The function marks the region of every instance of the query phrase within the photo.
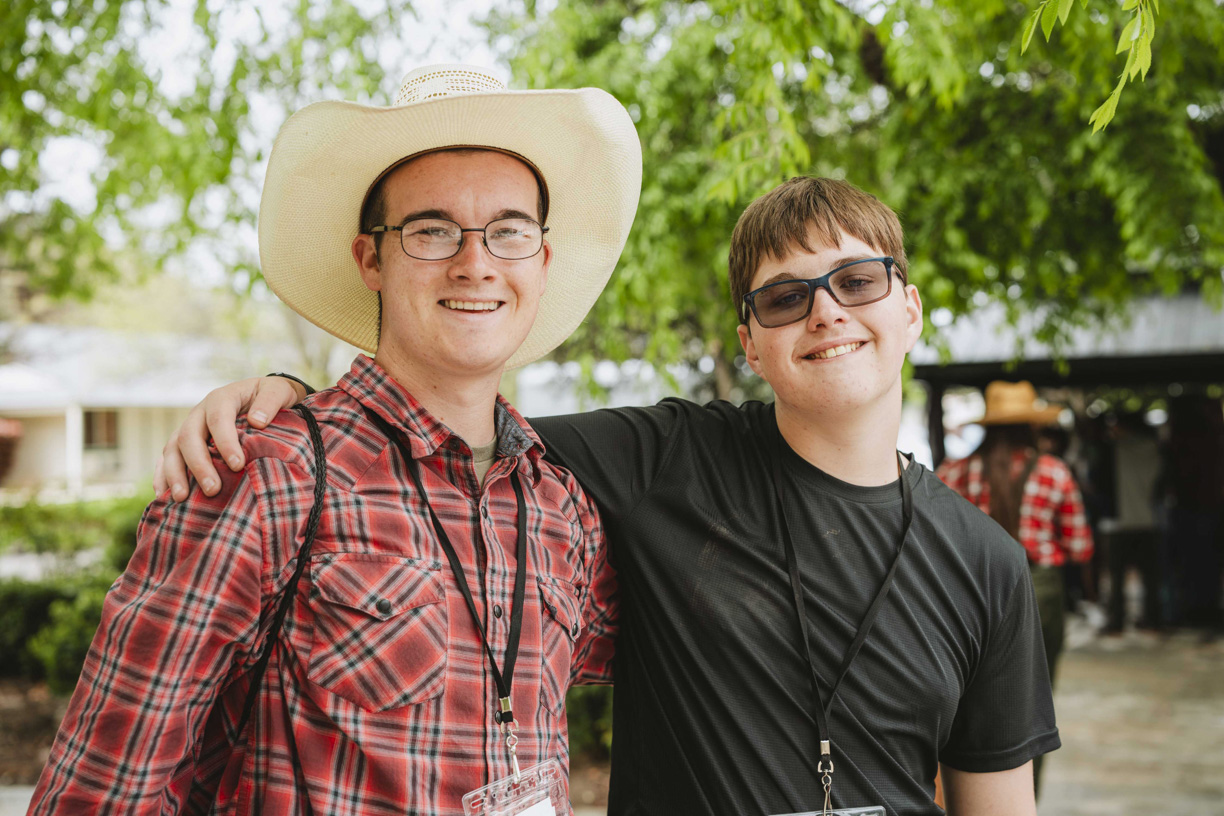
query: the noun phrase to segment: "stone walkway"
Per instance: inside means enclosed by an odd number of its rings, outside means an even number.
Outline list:
[[[1048,758],[1038,811],[1041,816],[1224,816],[1224,641],[1203,644],[1196,635],[1181,633],[1165,637],[1135,633],[1113,638],[1096,638],[1080,623],[1073,622],[1058,679],[1056,705],[1063,747]],[[25,812],[31,788],[0,788],[0,816],[19,816]],[[577,816],[603,816],[601,808],[580,808]]]
[[[1130,633],[1118,638],[1095,638],[1067,653],[1061,665],[1056,692],[1056,708],[1063,747],[1048,758],[1039,809],[1040,816],[1217,816],[1224,814],[1224,640],[1205,644],[1194,634],[1164,636]]]

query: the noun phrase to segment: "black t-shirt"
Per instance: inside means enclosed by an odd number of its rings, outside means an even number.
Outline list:
[[[769,434],[778,435],[772,405],[664,401],[656,406],[532,420],[553,460],[572,470],[600,508],[622,584],[622,610],[615,659],[613,763],[609,810],[615,816],[697,814],[760,816],[816,809],[822,804],[812,690],[790,587],[771,474]],[[829,718],[835,767],[832,801],[837,808],[884,804],[890,814],[935,814],[933,782],[938,762],[975,773],[1010,769],[1059,746],[1035,602],[1023,550],[998,525],[946,487],[928,470],[914,462],[905,471],[916,501],[912,529],[892,590],[836,698]],[[820,472],[780,441],[788,516],[800,563],[817,667],[824,694],[895,555],[902,522],[900,485],[856,487]]]

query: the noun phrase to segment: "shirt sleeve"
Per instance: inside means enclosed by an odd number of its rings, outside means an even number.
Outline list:
[[[677,429],[682,417],[681,401],[665,400],[657,405],[645,408],[606,409],[573,415],[532,419],[531,424],[544,441],[548,459],[571,471],[598,506],[605,522],[612,525],[631,512],[665,465],[674,447]]]
[[[598,515],[589,498],[584,496],[578,504],[579,513],[588,541],[588,582],[583,604],[583,619],[586,623],[575,649],[571,670],[570,684],[611,684],[613,679],[613,659],[618,628],[619,596],[616,572],[608,561],[606,536]]]
[[[145,512],[138,533],[138,545],[126,570],[107,594],[101,621],[33,798],[31,814],[70,813],[163,814],[183,811],[192,776],[196,747],[217,697],[246,657],[259,621],[262,580],[261,526],[255,492],[248,477],[219,466],[224,487],[213,499],[194,489],[184,502],[173,502],[167,494],[154,501]]]
[[[1084,503],[1077,483],[1069,468],[1060,462],[1062,472],[1058,484],[1059,500],[1057,504],[1057,529],[1060,542],[1065,549],[1069,560],[1078,563],[1084,563],[1091,559],[1094,547],[1091,531],[1087,519]]]
[[[1018,573],[1004,611],[987,633],[977,664],[959,704],[946,742],[940,750],[939,761],[962,771],[980,773],[1010,770],[1060,746],[1035,596],[1031,580],[1017,547],[1013,574]]]

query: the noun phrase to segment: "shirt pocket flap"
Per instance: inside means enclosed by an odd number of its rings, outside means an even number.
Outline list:
[[[583,625],[580,612],[580,607],[575,588],[571,585],[554,580],[539,579],[541,599],[547,617],[551,617],[572,642],[577,639]]]
[[[445,596],[441,578],[437,571],[425,568],[419,560],[394,556],[383,556],[364,554],[327,554],[312,560],[312,575],[315,587],[321,599],[364,614],[377,620],[386,621],[414,608],[443,601]]]

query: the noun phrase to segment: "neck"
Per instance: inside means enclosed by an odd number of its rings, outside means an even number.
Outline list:
[[[402,386],[433,416],[472,447],[486,444],[495,438],[495,408],[500,378],[500,371],[467,377],[456,376],[452,373],[440,374],[388,349],[380,347],[374,359],[397,382]]]
[[[901,417],[900,383],[895,393],[868,408],[858,408],[837,412],[815,412],[798,410],[779,400],[775,404],[777,423],[783,437],[793,450],[809,463],[837,479],[859,486],[876,486],[892,483],[898,476],[896,447]]]

